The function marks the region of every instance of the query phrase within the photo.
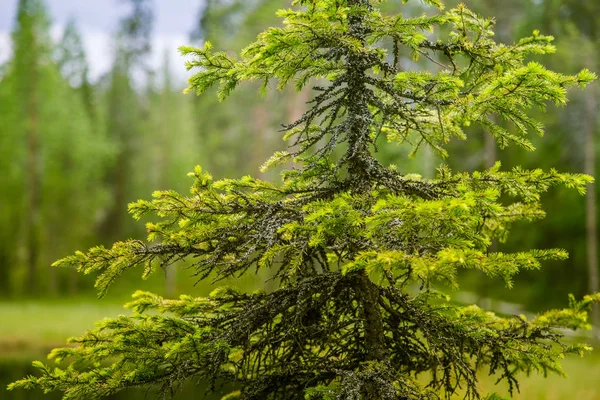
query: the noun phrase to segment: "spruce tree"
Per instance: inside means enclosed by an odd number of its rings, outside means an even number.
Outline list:
[[[74,19],[70,19],[64,29],[61,40],[55,50],[54,58],[64,77],[73,87],[78,88],[82,87],[89,70],[83,40]]]
[[[187,380],[206,381],[212,389],[224,384],[237,388],[225,399],[447,399],[458,392],[468,399],[483,398],[477,384],[479,374],[493,374],[515,391],[519,373],[561,373],[560,361],[566,354],[587,352],[587,345],[563,341],[563,329],[586,328],[588,307],[600,299],[598,294],[571,301],[568,309],[548,311],[536,317],[506,316],[450,302],[444,290],[457,288],[460,270],[475,269],[510,286],[514,275],[523,269],[539,269],[543,261],[567,257],[561,249],[527,250],[514,254],[489,251],[493,239],[505,240],[512,223],[542,218],[540,196],[558,184],[584,192],[590,176],[517,168],[505,172],[498,163],[488,170],[467,174],[440,167],[436,177],[428,180],[381,164],[374,156],[377,137],[385,134],[389,142],[412,143],[415,151],[426,145],[445,158],[448,141],[468,138],[470,125],[482,126],[493,134],[501,148],[512,145],[534,150],[526,135],[544,133],[542,124],[526,114],[530,108],[566,104],[567,87],[588,85],[596,76],[585,69],[575,76],[561,75],[527,59],[528,55],[553,53],[552,38],[536,33],[509,46],[493,41],[493,20],[480,17],[462,5],[443,13],[439,0],[423,0],[441,12],[415,17],[382,14],[378,0],[295,0],[293,9],[279,11],[285,26],[266,30],[236,58],[211,48],[182,47],[196,73],[190,80],[190,89],[202,93],[215,84],[222,100],[244,81],[261,81],[265,90],[275,80],[279,89],[292,82],[300,90],[314,79],[316,95],[303,117],[283,127],[291,150],[275,154],[263,167],[294,161],[278,185],[248,177],[216,181],[198,166],[191,175],[194,181],[189,196],[172,191],[155,192],[153,201],[139,201],[128,206],[133,217],[158,216],[162,221],[148,224],[148,241],[127,241],[78,253],[57,262],[56,266],[74,266],[84,273],[98,273],[97,286],[101,295],[128,268],[142,267],[145,274],[187,259],[196,279],[221,280],[265,269],[270,270],[277,289],[247,293],[230,287],[215,289],[208,297],[171,300],[146,292],[136,292],[128,305],[135,315],[100,321],[96,329],[70,341],[74,346],[54,350],[50,357],[69,366],[53,368],[36,361],[41,375],[28,377],[10,387],[63,391],[66,399],[101,398],[131,387],[156,387],[167,396]],[[396,60],[405,53],[437,65],[439,73],[400,70]],[[508,130],[496,124],[499,118],[511,122]]]
[[[28,293],[38,295],[42,290],[58,291],[60,271],[48,269],[50,262],[66,252],[71,252],[81,246],[89,245],[96,219],[96,214],[106,201],[105,187],[101,184],[101,176],[111,152],[110,146],[103,137],[96,135],[84,104],[75,91],[61,75],[58,65],[52,61],[53,46],[50,40],[50,29],[48,13],[43,0],[19,0],[12,39],[13,56],[0,83],[0,171],[0,236],[3,242],[0,246],[0,258],[5,263],[1,268],[10,268],[12,277],[7,277],[7,282],[19,283],[18,275],[24,276],[23,286]],[[20,266],[24,271],[16,274]]]
[[[116,144],[117,152],[114,162],[106,177],[112,189],[112,203],[102,222],[101,230],[103,239],[111,241],[118,239],[122,235],[131,235],[135,232],[128,222],[126,211],[122,205],[136,198],[138,182],[133,160],[136,155],[136,137],[143,134],[139,121],[147,119],[142,106],[140,97],[135,89],[135,79],[146,75],[148,68],[147,62],[151,49],[151,35],[154,18],[152,2],[147,0],[129,0],[125,2],[129,7],[129,13],[119,21],[119,28],[115,38],[115,51],[113,64],[109,76],[109,86],[105,94],[106,132],[111,141]]]
[[[271,134],[285,118],[282,114],[286,99],[293,97],[282,94],[270,95],[258,100],[256,93],[257,83],[241,88],[228,98],[228,107],[219,106],[216,96],[208,94],[194,99],[197,106],[196,117],[203,154],[198,155],[196,161],[218,178],[255,173],[260,166],[275,150],[280,148],[280,138]],[[196,28],[191,35],[192,39],[212,42],[218,40],[221,51],[239,52],[248,43],[248,37],[254,37],[266,27],[279,22],[274,13],[281,6],[281,2],[275,5],[273,0],[212,0],[202,3]],[[211,157],[205,156],[212,153]]]
[[[94,88],[89,79],[89,67],[82,37],[80,32],[74,19],[70,19],[65,28],[61,39],[55,50],[54,58],[63,76],[80,94],[91,120],[96,123],[98,115],[98,107],[95,97]],[[99,130],[97,126],[94,127]]]

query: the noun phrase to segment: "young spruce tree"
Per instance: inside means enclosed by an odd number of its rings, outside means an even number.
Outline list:
[[[507,284],[520,269],[537,269],[544,260],[566,258],[563,250],[527,250],[511,255],[488,250],[493,238],[504,240],[513,222],[541,219],[540,195],[552,186],[563,185],[584,192],[590,176],[519,169],[502,171],[499,164],[484,172],[455,173],[442,166],[432,181],[381,165],[374,156],[377,136],[386,135],[389,142],[413,143],[415,150],[426,144],[445,157],[444,145],[454,138],[466,139],[469,125],[481,125],[504,147],[511,144],[534,150],[526,135],[543,133],[543,126],[526,114],[530,108],[565,104],[567,87],[588,85],[596,76],[586,70],[573,77],[546,70],[540,63],[526,61],[529,55],[553,53],[552,38],[535,33],[511,46],[493,42],[493,20],[481,18],[462,6],[434,16],[406,17],[381,13],[378,0],[295,0],[295,9],[279,11],[285,26],[265,31],[235,59],[207,44],[202,48],[182,47],[183,53],[194,58],[187,65],[198,72],[190,79],[190,89],[201,93],[216,84],[222,100],[243,81],[278,82],[278,89],[293,82],[299,90],[315,79],[313,106],[298,120],[284,127],[291,151],[277,153],[264,167],[294,160],[294,168],[283,172],[281,185],[253,179],[215,181],[198,167],[192,175],[194,183],[189,196],[170,191],[155,192],[154,199],[129,205],[136,220],[147,214],[161,216],[162,222],[148,224],[148,243],[135,240],[117,243],[110,249],[97,247],[56,262],[57,266],[76,266],[82,273],[97,273],[100,294],[125,270],[141,265],[145,273],[188,259],[198,280],[233,277],[268,268],[278,284],[277,290],[245,293],[228,288],[217,289],[208,297],[171,300],[139,291],[128,305],[136,314],[100,322],[97,328],[71,341],[75,346],[53,350],[50,357],[71,362],[67,368],[52,368],[36,361],[41,375],[13,383],[12,387],[63,391],[67,400],[101,398],[130,387],[155,386],[168,395],[187,379],[209,382],[213,388],[225,382],[239,389],[224,398],[249,400],[278,399],[446,399],[459,392],[467,399],[480,399],[477,373],[491,373],[516,390],[518,373],[561,373],[559,361],[566,354],[587,352],[586,345],[563,343],[561,330],[587,327],[587,309],[600,295],[587,296],[581,301],[572,300],[569,309],[551,311],[529,320],[522,316],[503,317],[473,306],[454,305],[439,289],[445,284],[454,289],[461,269],[476,269]],[[400,69],[399,58],[409,54],[438,65],[438,74]],[[423,0],[442,11],[440,0]],[[501,119],[511,122],[510,130],[496,124]]]

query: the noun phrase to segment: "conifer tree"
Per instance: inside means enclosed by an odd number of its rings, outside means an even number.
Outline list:
[[[544,5],[543,12],[548,28],[560,33],[568,40],[584,49],[585,57],[578,61],[576,57],[570,57],[561,61],[576,65],[584,62],[590,66],[598,66],[598,54],[599,50],[598,41],[600,34],[597,24],[600,7],[598,3],[581,4],[575,1],[565,1],[560,5],[555,2],[549,2]],[[578,120],[574,121],[580,128],[583,138],[583,151],[583,155],[578,154],[578,158],[583,160],[583,169],[586,174],[593,174],[596,169],[596,139],[599,124],[598,113],[597,88],[595,87],[586,92],[580,99],[582,105]],[[598,255],[598,231],[597,222],[598,216],[597,205],[597,190],[590,190],[586,198],[585,206],[586,214],[586,247],[588,278],[588,289],[595,291],[600,290],[600,275]],[[592,312],[592,320],[595,326],[600,326],[600,310],[596,304]],[[557,17],[559,7],[570,15],[572,20],[565,20]],[[600,331],[596,336],[600,337]]]
[[[176,89],[171,70],[169,53],[165,52],[163,59],[163,64],[157,76],[151,75],[145,95],[148,118],[140,124],[143,135],[136,139],[137,147],[133,166],[134,170],[147,172],[137,177],[138,185],[137,193],[155,190],[173,189],[179,191],[184,191],[188,184],[185,177],[190,165],[209,152],[198,145],[197,130],[195,122],[195,110],[193,98],[181,96],[181,89]],[[176,269],[174,265],[166,271],[165,293],[172,296],[175,292],[176,282]]]
[[[81,35],[74,20],[70,19],[66,25],[60,42],[56,48],[54,56],[57,64],[66,80],[74,87],[81,87],[88,70],[86,55]]]
[[[62,253],[85,245],[96,219],[95,215],[105,199],[103,187],[99,182],[110,148],[102,137],[95,136],[83,103],[60,73],[58,66],[52,60],[52,44],[49,39],[48,15],[43,0],[21,0],[17,9],[13,39],[14,55],[7,65],[6,72],[0,84],[0,96],[4,100],[0,109],[0,187],[0,237],[6,239],[0,247],[0,258],[6,261],[6,268],[25,267],[25,290],[37,294],[43,289],[57,290],[59,282],[56,275],[49,272],[48,264]]]
[[[135,172],[132,165],[132,160],[136,151],[135,139],[141,132],[139,121],[143,120],[141,102],[139,97],[135,90],[134,76],[144,76],[147,71],[147,58],[151,49],[151,34],[153,23],[153,16],[152,3],[147,0],[127,0],[130,11],[120,22],[115,42],[116,52],[110,76],[110,85],[105,96],[106,108],[106,126],[107,134],[117,146],[116,160],[107,175],[107,180],[111,186],[113,197],[111,207],[104,219],[101,228],[103,237],[112,241],[122,235],[131,234],[130,226],[126,225],[128,221],[125,210],[121,204],[134,199]]]
[[[245,86],[228,99],[228,107],[220,107],[218,99],[213,94],[196,98],[197,109],[196,114],[200,142],[205,154],[212,153],[211,157],[200,155],[196,159],[216,177],[225,177],[234,174],[243,174],[254,173],[269,155],[280,146],[280,138],[268,132],[277,130],[283,118],[278,116],[284,112],[281,94],[258,100],[255,93],[257,84]],[[223,51],[237,52],[247,44],[248,35],[254,37],[274,20],[278,23],[274,13],[281,5],[269,0],[232,1],[228,0],[213,0],[203,3],[199,13],[198,25],[191,35],[194,40],[210,41],[218,40],[220,47]],[[247,142],[252,142],[252,147],[248,147]],[[266,19],[265,15],[269,16],[269,23]]]
[[[16,21],[16,28],[13,34],[13,41],[15,45],[14,63],[19,72],[15,74],[15,90],[22,95],[22,100],[19,105],[22,116],[25,121],[24,127],[27,144],[25,170],[27,171],[25,180],[24,191],[27,204],[26,208],[24,230],[26,238],[27,266],[27,288],[30,293],[34,293],[38,288],[38,262],[40,250],[41,215],[41,177],[42,169],[40,165],[41,152],[40,147],[40,108],[38,88],[43,77],[42,65],[49,55],[50,44],[45,34],[48,30],[49,24],[46,11],[42,2],[38,0],[20,0],[18,6]]]
[[[71,341],[75,346],[53,350],[52,359],[71,363],[65,368],[53,368],[36,361],[41,375],[25,378],[10,387],[63,391],[67,399],[104,397],[130,387],[154,386],[167,395],[188,379],[207,381],[213,389],[224,383],[238,388],[225,399],[447,399],[457,392],[469,400],[484,397],[477,385],[478,374],[494,374],[515,392],[519,373],[561,373],[560,360],[569,353],[584,354],[589,348],[583,344],[566,344],[561,329],[587,328],[587,308],[600,299],[598,294],[571,301],[568,309],[550,311],[533,318],[497,315],[479,308],[452,303],[442,290],[459,286],[457,275],[462,269],[475,269],[510,286],[514,275],[523,269],[539,269],[543,261],[567,257],[562,249],[526,250],[512,255],[488,250],[493,239],[505,239],[513,222],[541,219],[540,196],[552,186],[563,185],[583,193],[590,176],[519,168],[504,172],[500,165],[472,174],[453,172],[442,165],[434,179],[402,174],[376,160],[374,144],[380,134],[391,142],[412,143],[415,151],[426,145],[445,158],[445,145],[452,139],[467,139],[470,125],[483,126],[493,134],[501,148],[514,145],[533,150],[527,134],[542,134],[545,128],[526,111],[552,103],[565,105],[567,87],[588,85],[596,76],[587,70],[570,77],[526,61],[528,55],[553,53],[552,38],[536,33],[509,46],[493,41],[493,20],[480,17],[461,5],[443,13],[440,0],[423,0],[441,12],[412,18],[381,13],[379,0],[295,0],[293,9],[279,11],[285,26],[266,30],[236,58],[213,50],[209,42],[202,48],[182,47],[182,53],[193,57],[187,67],[196,70],[189,87],[201,94],[215,84],[223,100],[244,81],[260,81],[265,91],[273,80],[279,89],[292,83],[300,90],[314,79],[317,93],[303,117],[284,126],[292,151],[276,153],[263,168],[294,160],[295,168],[283,172],[280,185],[248,177],[216,181],[199,167],[190,175],[194,180],[189,196],[172,191],[155,192],[153,201],[139,201],[128,208],[135,219],[155,215],[163,220],[147,224],[149,242],[127,241],[78,253],[57,262],[56,266],[76,266],[81,272],[98,274],[97,287],[102,295],[122,272],[140,265],[145,274],[187,258],[198,279],[221,280],[268,268],[279,287],[247,294],[232,287],[216,289],[207,297],[170,300],[139,291],[128,305],[136,314],[100,322],[97,328]],[[444,67],[439,73],[398,70],[396,60],[406,52]],[[506,130],[495,123],[499,117],[513,125]],[[394,48],[389,55],[381,44],[390,41]]]
[[[94,95],[94,89],[89,79],[89,67],[82,37],[74,19],[70,19],[64,30],[62,38],[55,51],[54,57],[63,76],[73,87],[77,89],[80,93],[89,115],[93,122],[97,122],[97,106]]]

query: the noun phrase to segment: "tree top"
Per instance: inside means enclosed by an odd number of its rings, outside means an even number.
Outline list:
[[[441,2],[435,0],[423,2],[433,6],[434,13],[412,16],[385,14],[378,6],[381,1],[362,1],[321,0],[317,1],[295,1],[296,8],[280,10],[278,14],[283,20],[283,25],[266,30],[237,57],[213,50],[213,45],[207,41],[202,48],[183,46],[180,51],[189,58],[187,68],[194,71],[188,90],[201,94],[213,86],[218,86],[217,94],[222,101],[244,81],[259,81],[263,93],[274,81],[279,90],[292,83],[300,91],[312,80],[318,94],[311,103],[312,107],[297,121],[285,126],[286,137],[292,140],[291,151],[276,154],[269,164],[288,161],[304,155],[310,149],[316,153],[302,159],[314,167],[321,158],[330,161],[334,149],[343,143],[351,143],[344,157],[337,161],[337,169],[363,156],[363,166],[373,169],[371,176],[381,176],[381,166],[369,158],[378,137],[384,134],[389,142],[410,143],[415,153],[422,145],[429,145],[442,157],[448,156],[445,146],[453,138],[466,139],[470,125],[477,125],[492,133],[501,148],[513,144],[534,151],[527,134],[544,135],[543,124],[526,113],[535,106],[544,110],[548,103],[563,105],[567,102],[566,91],[571,86],[584,87],[597,77],[587,69],[573,76],[552,72],[538,62],[528,61],[530,56],[554,53],[553,38],[537,32],[512,44],[494,42],[494,19],[481,17],[462,4],[445,12]],[[352,135],[349,125],[355,122],[343,118],[357,101],[357,89],[366,108],[359,112],[366,121],[361,133]],[[508,121],[509,130],[500,124],[499,120]],[[316,150],[316,144],[324,142],[325,146]],[[419,60],[421,68],[413,68]]]

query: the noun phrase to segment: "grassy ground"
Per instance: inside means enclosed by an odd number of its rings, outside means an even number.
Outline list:
[[[526,400],[600,400],[600,353],[597,349],[594,354],[584,358],[573,357],[565,360],[563,364],[565,372],[568,374],[567,378],[552,376],[545,378],[539,375],[534,375],[530,377],[523,377],[520,381],[520,393],[515,393],[513,399]],[[482,392],[486,393],[495,392],[509,399],[507,385],[495,386],[495,380],[490,377],[481,377],[481,384]]]
[[[64,345],[67,338],[80,335],[93,326],[95,321],[108,317],[112,317],[128,313],[123,307],[118,305],[90,299],[76,302],[66,301],[0,303],[0,358],[7,359],[13,359],[29,358],[33,355],[38,358],[51,348]]]
[[[77,336],[93,326],[94,322],[101,319],[129,313],[116,303],[90,299],[71,301],[0,303],[0,363],[4,360],[28,364],[33,359],[43,359],[51,348],[63,345],[68,337]],[[521,394],[515,394],[514,398],[524,400],[600,400],[600,349],[590,356],[582,359],[575,357],[565,360],[564,365],[568,378],[562,378],[553,376],[546,379],[540,376],[525,377],[521,379]],[[494,392],[508,397],[507,388],[503,386],[494,386],[494,378],[481,376],[481,388],[484,393]],[[0,399],[4,395],[3,388],[0,388]]]

